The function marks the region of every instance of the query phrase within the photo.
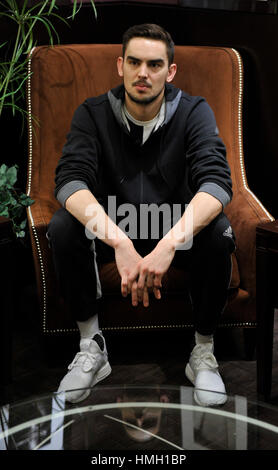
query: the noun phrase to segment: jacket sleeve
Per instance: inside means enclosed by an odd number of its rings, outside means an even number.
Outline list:
[[[97,185],[100,149],[100,145],[97,136],[97,131],[90,113],[89,107],[86,101],[78,107],[74,114],[71,125],[71,129],[67,136],[66,142],[63,148],[62,156],[59,161],[56,169],[55,182],[55,196],[63,206],[69,196],[78,190],[89,188],[93,193]]]
[[[224,208],[229,203],[232,198],[232,182],[230,169],[226,157],[226,151],[224,143],[220,137],[215,118],[212,110],[204,98],[196,98],[195,104],[192,108],[187,120],[186,133],[186,152],[187,166],[189,167],[190,181],[192,189],[194,194],[198,192],[203,191],[208,193],[219,199]]]

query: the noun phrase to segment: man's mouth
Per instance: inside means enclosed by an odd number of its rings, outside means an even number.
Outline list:
[[[135,88],[137,88],[139,90],[145,90],[151,87],[148,83],[142,82],[137,82],[134,84]]]

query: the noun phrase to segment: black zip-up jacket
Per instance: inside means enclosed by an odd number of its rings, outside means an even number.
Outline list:
[[[191,96],[169,84],[165,85],[165,119],[161,126],[152,134],[143,145],[133,140],[122,117],[121,109],[124,98],[124,89],[122,85],[100,96],[88,99],[78,107],[74,115],[63,153],[56,170],[56,184],[55,195],[63,206],[70,195],[80,189],[88,188],[107,210],[107,197],[113,195],[117,196],[117,204],[130,203],[138,207],[139,204],[188,203],[198,191],[204,191],[219,199],[224,207],[232,198],[232,183],[224,145],[218,134],[218,130],[213,113],[204,98]]]

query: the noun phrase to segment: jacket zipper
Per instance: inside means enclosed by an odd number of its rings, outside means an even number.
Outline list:
[[[140,202],[142,205],[143,201],[143,172],[141,169],[140,174]]]

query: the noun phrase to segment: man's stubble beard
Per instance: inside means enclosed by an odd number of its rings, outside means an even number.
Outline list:
[[[125,89],[126,94],[127,94],[131,101],[135,102],[135,103],[140,105],[145,106],[154,102],[161,94],[165,87],[165,84],[160,91],[160,92],[154,96],[143,98],[141,99],[134,96],[129,92]]]

